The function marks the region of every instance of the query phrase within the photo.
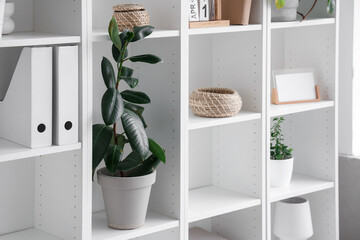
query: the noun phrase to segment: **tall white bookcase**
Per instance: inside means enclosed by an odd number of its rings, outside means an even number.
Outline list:
[[[304,196],[310,200],[316,240],[338,240],[338,94],[338,37],[340,0],[338,0],[336,14],[326,14],[326,0],[320,0],[309,19],[303,22],[271,23],[271,0],[253,0],[250,24],[246,26],[235,26],[216,28],[188,29],[188,1],[168,0],[62,0],[14,0],[16,10],[15,19],[17,32],[0,40],[0,89],[6,88],[16,64],[21,48],[27,46],[79,45],[80,123],[79,143],[30,150],[0,138],[0,240],[123,240],[128,239],[157,240],[161,239],[188,240],[189,228],[198,226],[231,240],[277,240],[273,233],[273,208],[276,201],[296,196]],[[111,44],[107,34],[107,26],[112,14],[111,6],[122,3],[139,3],[144,5],[150,14],[155,31],[148,39],[132,45],[130,54],[153,53],[162,57],[165,62],[156,65],[132,64],[135,74],[140,80],[139,89],[146,91],[153,101],[145,110],[145,118],[149,126],[147,133],[165,148],[168,162],[158,168],[157,181],[153,187],[145,227],[129,231],[117,231],[107,227],[100,187],[91,181],[92,124],[101,122],[100,100],[105,89],[100,72],[100,63],[103,55],[111,59]],[[322,102],[277,106],[271,105],[271,72],[275,69],[314,67],[321,94]],[[237,89],[243,100],[243,109],[236,117],[222,119],[209,119],[196,117],[189,110],[188,97],[196,87],[221,87]],[[295,172],[289,188],[271,188],[269,180],[269,142],[272,117],[285,116],[284,129],[287,143],[294,148]],[[302,12],[310,7],[311,1],[301,1]]]

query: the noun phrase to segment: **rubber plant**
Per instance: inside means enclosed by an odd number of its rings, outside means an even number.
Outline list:
[[[164,151],[160,145],[150,138],[148,138],[145,129],[147,126],[143,117],[144,108],[143,105],[152,102],[146,93],[132,90],[138,85],[139,80],[133,76],[133,69],[123,66],[127,62],[141,62],[151,64],[155,64],[163,61],[159,57],[151,54],[146,54],[134,56],[128,56],[128,48],[131,43],[139,41],[150,35],[155,28],[151,26],[134,27],[133,31],[125,30],[119,35],[118,25],[113,17],[109,25],[108,31],[112,44],[112,55],[116,63],[117,73],[116,75],[112,63],[104,56],[101,63],[101,70],[103,79],[107,89],[104,94],[101,101],[101,111],[104,124],[93,124],[93,176],[98,165],[104,160],[107,169],[112,176],[119,177],[132,177],[150,174],[161,162],[165,163],[166,159]],[[128,143],[131,148],[131,152],[124,158],[124,148]],[[120,81],[126,82],[130,89],[120,89]],[[121,122],[124,132],[120,133],[117,132],[118,122]]]
[[[293,149],[289,148],[288,146],[284,144],[284,140],[281,128],[281,124],[285,121],[284,117],[279,117],[281,118],[274,118],[273,121],[273,125],[271,128],[271,134],[270,153],[270,158],[273,160],[280,160],[291,159],[292,157],[292,153]]]
[[[327,12],[330,14],[332,14],[335,8],[335,0],[326,0],[327,2]],[[302,17],[302,21],[305,20],[317,4],[318,0],[315,0],[311,8],[305,15],[299,12],[296,12]],[[275,4],[278,9],[281,9],[285,4],[285,0],[275,0]]]

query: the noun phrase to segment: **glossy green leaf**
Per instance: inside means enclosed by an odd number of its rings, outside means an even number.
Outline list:
[[[128,35],[129,29],[124,29],[119,36],[123,46],[125,45],[125,41],[129,40],[128,39]]]
[[[147,104],[151,102],[150,98],[144,93],[142,92],[134,91],[130,90],[126,90],[122,92],[121,91],[121,95],[123,99],[132,103],[141,104]]]
[[[161,161],[161,160],[157,158],[153,153],[152,155],[147,158],[141,165],[126,172],[124,172],[124,176],[129,177],[143,176],[151,173],[155,170]]]
[[[150,54],[143,54],[145,55],[141,55],[129,57],[129,60],[133,62],[142,62],[151,64],[155,64],[163,61],[162,60],[162,59],[157,56]]]
[[[139,117],[133,112],[126,109],[125,109],[123,114],[121,118],[124,130],[132,147],[137,151],[142,159],[146,158],[149,152],[149,142],[143,125]]]
[[[121,160],[123,153],[123,148],[120,147],[122,146],[114,145],[110,145],[107,150],[104,156],[104,160],[107,168],[111,174],[114,174],[116,172],[117,168],[118,165]]]
[[[116,82],[115,73],[112,65],[110,61],[105,57],[104,57],[101,63],[101,67],[103,79],[107,88],[115,88],[116,84]]]
[[[154,27],[152,26],[140,26],[142,27],[135,26],[133,30],[134,32],[134,37],[131,41],[131,42],[135,42],[139,40],[143,39],[148,36],[154,31]]]
[[[161,146],[153,140],[149,138],[149,150],[160,160],[164,163],[166,163],[166,158],[165,153]]]
[[[125,159],[120,162],[119,163],[117,169],[121,171],[126,171],[134,168],[140,165],[143,161],[143,160],[140,156],[136,151],[134,151],[130,153]]]
[[[122,65],[121,73],[121,77],[132,77],[134,70],[130,68],[123,66]]]
[[[332,14],[335,8],[335,0],[327,0],[327,12],[330,14]]]
[[[144,128],[147,128],[147,125],[144,118],[143,118],[142,114],[144,110],[144,108],[142,107],[131,103],[125,102],[124,104],[124,108],[134,112],[135,113],[136,113],[141,120],[143,124]]]
[[[106,125],[110,125],[115,123],[121,116],[122,115],[124,110],[123,101],[121,95],[117,90],[113,88],[109,88],[105,93],[103,96],[101,104],[102,114],[103,119]]]
[[[108,32],[111,40],[118,50],[121,50],[122,46],[122,45],[119,34],[118,26],[116,21],[114,17],[113,16],[109,24]]]
[[[285,0],[275,0],[275,4],[278,9],[279,9],[283,8],[285,4]]]
[[[93,134],[93,145],[92,160],[93,176],[95,171],[95,170],[98,166],[102,160],[107,149],[110,143],[112,136],[112,128],[107,126],[103,124],[96,124],[92,126]]]
[[[137,78],[131,77],[122,77],[122,81],[123,80],[127,83],[129,87],[134,88],[138,85],[139,81]]]

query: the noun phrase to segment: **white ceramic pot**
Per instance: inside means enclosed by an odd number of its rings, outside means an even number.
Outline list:
[[[0,0],[0,40],[2,36],[3,21],[4,17],[5,5],[5,0]]]
[[[292,159],[278,160],[270,160],[270,165],[271,185],[273,187],[285,187],[289,185],[291,181],[293,170],[294,158],[290,158]]]
[[[105,167],[97,171],[98,182],[101,186],[104,200],[108,224],[109,227],[116,229],[133,229],[138,228],[144,225],[147,211],[150,194],[152,185],[155,183],[156,175],[156,171],[148,175],[137,177],[115,177],[109,176],[109,173]]]
[[[15,23],[11,18],[15,11],[15,4],[13,3],[6,3],[5,5],[4,20],[3,25],[2,34],[7,35],[5,34],[9,34],[13,32],[15,28]]]
[[[282,240],[305,240],[310,238],[313,234],[313,228],[309,201],[303,198],[295,197],[277,202],[275,206],[274,219],[274,234]]]
[[[278,10],[275,4],[275,0],[271,0],[272,2],[272,22],[278,22],[295,21],[297,17],[297,9],[299,5],[299,0],[285,0],[285,4],[283,8],[279,9]]]

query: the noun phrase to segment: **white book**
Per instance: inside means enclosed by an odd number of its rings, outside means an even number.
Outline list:
[[[210,19],[210,11],[209,0],[199,0],[199,17],[200,21],[209,21]]]
[[[52,143],[52,47],[46,47],[32,48],[26,47],[22,51],[6,94],[4,100],[0,102],[0,117],[1,121],[0,128],[0,137],[31,148],[50,146]]]
[[[53,130],[53,143],[56,145],[64,145],[78,142],[78,84],[79,75],[78,68],[78,46],[59,46],[54,48],[54,89],[53,119],[54,123]]]
[[[0,0],[0,40],[2,37],[3,22],[4,18],[5,4],[5,0]]]
[[[199,13],[198,0],[189,0],[189,20],[190,22],[195,21],[199,21]]]

